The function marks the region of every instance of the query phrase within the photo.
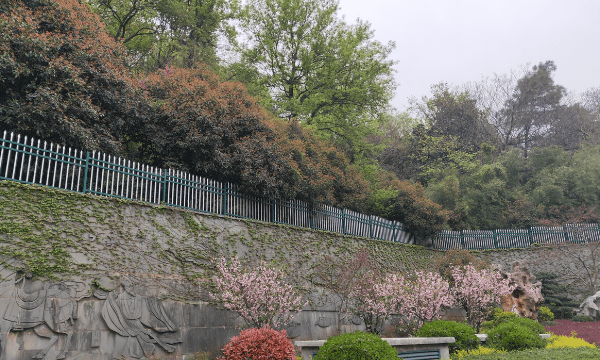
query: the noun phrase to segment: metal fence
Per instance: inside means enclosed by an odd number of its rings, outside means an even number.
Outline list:
[[[234,184],[214,180],[175,170],[158,168],[95,151],[86,152],[32,139],[5,132],[0,140],[0,179],[47,186],[76,192],[130,199],[155,204],[164,204],[202,212],[290,225],[404,243],[412,242],[412,236],[403,230],[401,223],[326,205],[309,206],[306,202],[297,200],[263,199],[241,193]]]
[[[511,248],[528,247],[534,244],[550,244],[573,243],[596,242],[600,240],[600,224],[568,224],[564,226],[550,227],[532,227],[528,229],[504,229],[484,231],[480,230],[448,231],[443,231],[433,239],[433,247],[439,249],[465,249],[469,250],[484,249]]]

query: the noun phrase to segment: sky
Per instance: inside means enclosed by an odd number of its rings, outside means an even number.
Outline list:
[[[339,0],[340,12],[348,23],[355,23],[357,18],[368,21],[375,32],[375,38],[384,43],[394,41],[397,45],[390,57],[397,62],[395,78],[398,84],[392,105],[400,111],[407,109],[409,97],[431,96],[430,85],[446,82],[452,86],[480,80],[484,77],[507,73],[529,63],[533,65],[553,59],[557,67],[554,77],[555,83],[563,86],[576,96],[591,87],[600,87],[600,0]]]

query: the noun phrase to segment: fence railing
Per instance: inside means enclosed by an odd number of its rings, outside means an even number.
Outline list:
[[[175,170],[158,168],[95,151],[86,152],[32,139],[5,132],[0,140],[0,179],[47,186],[76,192],[130,199],[155,204],[164,204],[202,212],[290,225],[404,243],[412,242],[412,235],[402,230],[402,223],[326,205],[309,206],[306,202],[297,200],[263,199],[241,193],[234,184],[214,180]]]
[[[447,231],[443,231],[433,239],[433,247],[439,249],[466,249],[470,250],[483,249],[510,248],[528,247],[534,244],[551,244],[572,243],[595,242],[600,241],[600,224],[568,224],[564,226],[548,227],[532,227],[528,229],[505,229],[485,231],[479,230]]]

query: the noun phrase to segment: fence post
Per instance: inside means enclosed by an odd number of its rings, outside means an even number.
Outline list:
[[[565,242],[570,242],[569,235],[568,237],[568,232],[566,226],[567,225],[563,226],[563,230],[565,239]]]
[[[88,168],[89,170],[89,151],[86,151],[86,158],[84,175],[83,190],[83,194],[86,194],[87,190]]]
[[[463,230],[460,231],[461,245],[463,249],[465,248],[464,237]]]
[[[313,206],[310,207],[309,212],[309,225],[311,229],[314,229],[314,211],[315,213],[314,207],[314,203]]]
[[[396,237],[396,224],[394,221],[392,224],[393,240],[393,242],[397,242]]]
[[[496,248],[497,250],[498,246],[497,235],[497,231],[495,228],[493,231],[494,244],[494,248]]]
[[[222,215],[227,215],[227,195],[228,187],[226,182],[223,182],[222,187]]]
[[[165,204],[167,203],[167,169],[163,169],[162,174],[163,172],[162,179],[163,177],[162,190],[162,203]]]
[[[270,222],[274,223],[275,221],[275,203],[276,199],[271,199],[270,202]]]
[[[531,227],[529,227],[528,230],[529,241],[529,245],[532,246],[533,242],[533,239]]]
[[[346,225],[345,210],[346,209],[342,208],[342,230],[344,235],[346,235]]]
[[[369,221],[370,235],[371,240],[373,237],[373,230],[372,217],[373,216],[369,215]]]

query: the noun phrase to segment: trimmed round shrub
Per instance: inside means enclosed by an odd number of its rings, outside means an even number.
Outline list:
[[[546,333],[546,331],[543,325],[542,325],[537,321],[528,318],[517,317],[510,319],[508,322],[527,327],[535,333],[537,334],[541,334]]]
[[[538,322],[534,320],[528,318],[524,318],[520,317],[513,313],[508,312],[504,312],[493,320],[485,323],[485,326],[482,325],[482,329],[484,333],[488,333],[491,330],[495,328],[499,325],[505,323],[513,323],[519,325],[524,326],[528,328],[537,334],[542,334],[546,332],[544,326]]]
[[[554,319],[554,315],[550,309],[550,308],[543,306],[539,309],[538,319],[540,322],[544,322],[553,321]]]
[[[277,331],[268,327],[262,328],[254,328],[242,331],[238,336],[232,338],[228,344],[222,349],[223,355],[219,360],[245,360],[250,359],[273,360],[296,360],[295,351],[291,341],[287,338],[287,334],[285,330]]]
[[[488,337],[486,341],[486,346],[496,349],[510,351],[515,351],[536,348],[544,348],[546,345],[546,340],[539,337],[539,334],[533,331],[529,327],[510,322],[504,322],[488,332]]]
[[[475,335],[475,330],[468,325],[454,321],[437,320],[424,324],[414,336],[421,337],[455,337],[455,343],[449,345],[449,351],[452,353],[462,350],[466,351],[474,349],[478,347],[480,343],[479,339]]]
[[[376,335],[364,333],[358,331],[353,333],[344,334],[329,338],[319,350],[313,360],[398,360],[398,355],[394,348]]]

